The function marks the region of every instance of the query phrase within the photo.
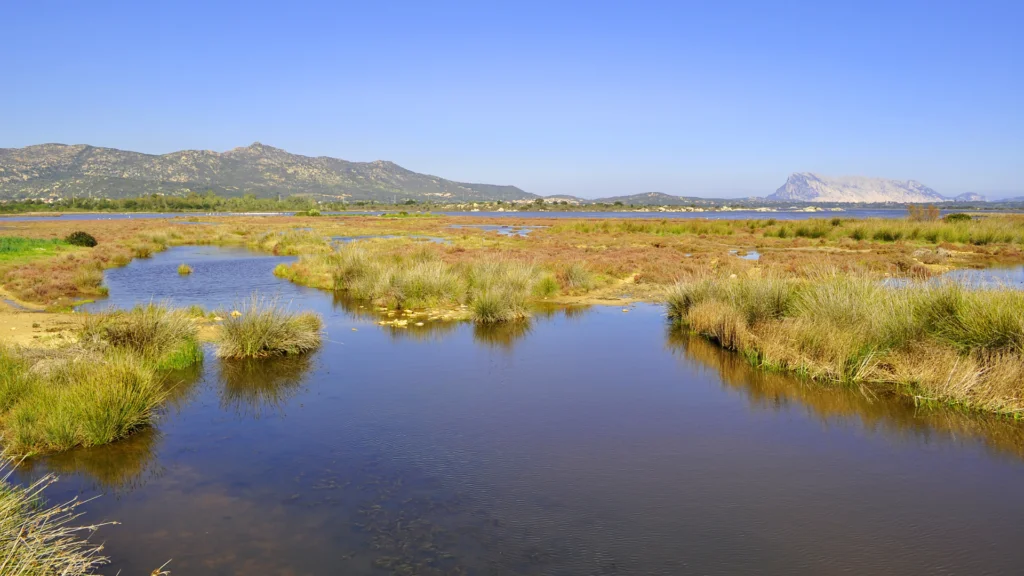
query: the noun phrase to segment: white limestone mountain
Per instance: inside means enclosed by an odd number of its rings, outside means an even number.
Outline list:
[[[849,177],[830,177],[807,172],[791,174],[785,184],[773,194],[767,197],[768,200],[789,201],[851,203],[881,203],[885,202],[906,203],[945,202],[950,200],[929,187],[912,180],[905,181],[855,176]]]

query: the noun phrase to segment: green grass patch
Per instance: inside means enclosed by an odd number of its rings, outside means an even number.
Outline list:
[[[51,256],[70,249],[72,247],[61,239],[40,239],[4,236],[0,238],[0,262],[9,262]]]

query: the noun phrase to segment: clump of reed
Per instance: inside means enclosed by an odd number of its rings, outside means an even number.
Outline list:
[[[834,271],[820,271],[806,280],[773,277],[705,278],[675,285],[666,297],[669,319],[744,355],[756,365],[767,368],[789,370],[823,380],[876,383],[894,386],[924,401],[951,402],[990,411],[1019,414],[1024,410],[1024,292],[1000,289],[971,290],[955,283],[927,283],[896,287],[884,286],[874,279],[841,274]]]
[[[43,505],[43,491],[56,481],[56,477],[48,474],[24,487],[9,482],[12,463],[4,456],[0,462],[0,508],[0,574],[28,576],[93,574],[95,570],[109,561],[101,553],[103,546],[89,542],[89,536],[104,524],[76,526],[76,522],[81,516],[79,509],[83,502],[76,500],[54,506]]]
[[[263,358],[273,356],[302,354],[320,347],[322,336],[322,319],[315,313],[294,313],[287,310],[276,301],[253,295],[240,309],[238,314],[230,315],[223,321],[217,343],[217,356],[224,358]]]
[[[276,274],[301,284],[347,292],[353,298],[370,301],[379,306],[398,309],[429,308],[466,305],[475,321],[486,323],[520,320],[529,316],[529,298],[550,296],[559,290],[558,283],[551,275],[532,263],[504,258],[485,261],[449,263],[443,259],[439,248],[430,246],[414,246],[407,241],[380,240],[341,245],[332,254],[304,255],[293,265],[283,265],[274,270]]]
[[[186,276],[192,274],[193,270],[188,264],[182,263],[177,267],[177,273],[182,276]]]
[[[149,304],[126,311],[115,310],[86,316],[79,333],[79,340],[83,345],[102,350],[110,349],[130,352],[153,364],[155,369],[180,369],[196,363],[202,360],[202,349],[197,340],[197,328],[192,311],[172,309],[154,304]]]
[[[113,351],[100,356],[83,350],[36,361],[14,350],[2,348],[0,352],[0,425],[6,449],[14,454],[25,455],[66,450],[80,446],[96,446],[117,440],[148,424],[154,411],[166,395],[162,382],[148,363],[138,356],[124,351]]]

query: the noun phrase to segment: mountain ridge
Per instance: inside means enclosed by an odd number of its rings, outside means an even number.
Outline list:
[[[208,150],[183,150],[162,154],[150,154],[83,144],[71,145],[52,143],[16,148],[0,148],[0,198],[14,199],[81,196],[120,197],[157,193],[177,195],[210,190],[228,196],[251,193],[261,198],[279,195],[300,195],[350,200],[418,201],[431,200],[471,201],[488,200],[527,200],[539,197],[514,186],[459,182],[406,169],[391,161],[354,162],[327,156],[303,156],[254,141],[251,145],[220,152]]]

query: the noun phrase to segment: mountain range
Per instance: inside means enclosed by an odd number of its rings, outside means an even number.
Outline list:
[[[539,197],[512,186],[457,182],[408,170],[389,161],[351,162],[335,158],[302,156],[258,143],[221,153],[204,150],[187,150],[160,155],[153,155],[87,145],[48,144],[0,150],[0,198],[49,198],[93,196],[115,198],[155,193],[176,195],[210,190],[226,196],[253,194],[259,197],[300,194],[316,198],[385,201],[425,200],[447,201],[522,200]]]
[[[187,150],[157,155],[86,145],[43,144],[21,148],[0,148],[0,199],[51,199],[80,197],[115,198],[154,194],[180,195],[210,191],[226,196],[252,194],[258,197],[301,195],[320,200],[372,200],[380,202],[429,201],[439,202],[528,201],[542,198],[514,186],[459,182],[411,171],[389,161],[353,162],[325,156],[309,157],[258,143],[224,152]],[[576,204],[597,203],[656,206],[739,204],[748,205],[767,202],[888,203],[984,202],[985,197],[970,192],[951,199],[918,182],[862,177],[831,177],[804,172],[791,174],[783,186],[768,197],[739,200],[710,199],[651,192],[590,200],[568,195],[547,196],[546,201]]]

